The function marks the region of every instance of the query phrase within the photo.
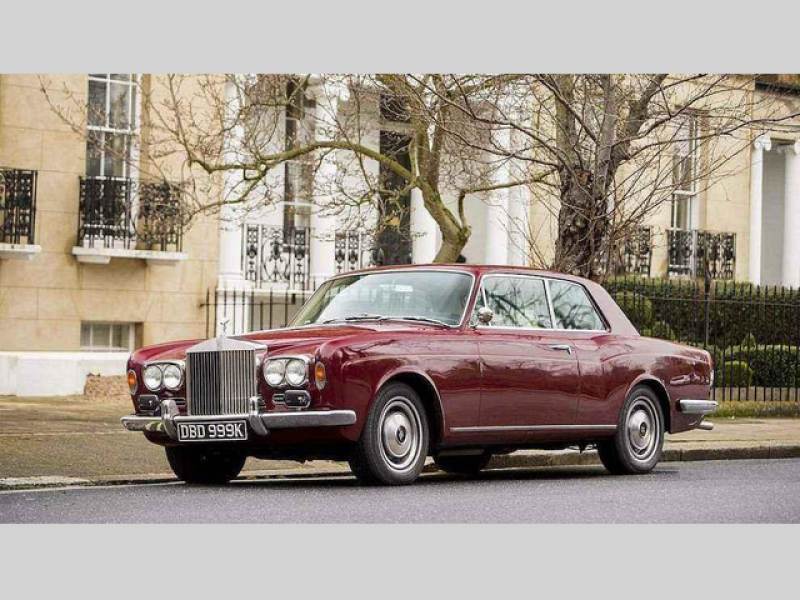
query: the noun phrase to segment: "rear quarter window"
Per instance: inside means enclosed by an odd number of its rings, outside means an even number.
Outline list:
[[[587,292],[581,285],[559,280],[550,280],[549,287],[556,328],[568,330],[605,330],[606,326],[599,314]]]

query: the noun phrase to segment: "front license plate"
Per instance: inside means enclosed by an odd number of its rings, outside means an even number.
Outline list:
[[[204,422],[178,423],[178,440],[182,442],[213,441],[243,441],[247,440],[247,429],[245,420],[238,420],[234,421],[224,421]]]

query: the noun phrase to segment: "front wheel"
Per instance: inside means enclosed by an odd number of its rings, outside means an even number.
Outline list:
[[[661,458],[665,431],[664,418],[660,403],[654,392],[649,387],[637,386],[628,396],[621,412],[616,432],[613,438],[598,443],[598,453],[601,461],[608,471],[615,474],[640,474],[650,472]]]
[[[175,475],[181,480],[187,483],[198,484],[224,484],[237,477],[244,465],[246,458],[244,454],[234,451],[205,446],[170,446],[165,448],[167,459]]]
[[[353,473],[361,482],[388,485],[410,484],[417,479],[421,472],[428,452],[429,430],[425,411],[418,394],[408,385],[401,383],[392,383],[383,388],[378,394],[371,408],[359,441],[350,462]]]

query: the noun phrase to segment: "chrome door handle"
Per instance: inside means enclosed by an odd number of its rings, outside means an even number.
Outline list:
[[[570,345],[566,344],[554,344],[549,346],[551,350],[564,351],[571,355],[572,353],[572,348]]]

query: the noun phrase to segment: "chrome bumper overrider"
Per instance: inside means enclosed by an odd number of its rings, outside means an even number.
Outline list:
[[[271,429],[336,426],[347,426],[356,422],[355,412],[351,410],[305,411],[277,412],[268,413],[260,412],[258,398],[251,398],[248,413],[242,414],[211,416],[196,416],[180,415],[175,400],[165,400],[161,402],[161,416],[143,416],[133,415],[122,417],[121,422],[126,429],[132,431],[143,431],[163,433],[173,439],[177,439],[177,424],[182,423],[246,420],[254,433],[260,436],[266,436]]]
[[[717,401],[705,400],[698,400],[684,399],[679,401],[679,409],[681,413],[691,415],[698,415],[702,417],[714,412],[718,406]],[[714,429],[714,424],[708,421],[702,420],[695,426],[699,429],[709,431]]]

